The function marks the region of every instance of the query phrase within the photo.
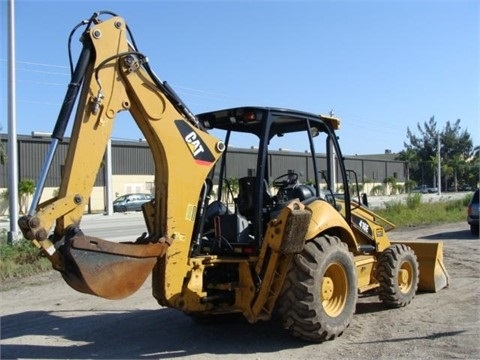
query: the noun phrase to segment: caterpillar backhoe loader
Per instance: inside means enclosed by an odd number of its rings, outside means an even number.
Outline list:
[[[32,241],[74,290],[110,299],[119,299],[133,294],[151,273],[153,294],[160,305],[177,309],[194,318],[214,317],[224,314],[241,314],[250,322],[270,319],[276,313],[293,335],[317,343],[340,336],[351,321],[359,294],[377,294],[387,307],[402,307],[411,302],[417,291],[437,291],[448,285],[448,276],[443,263],[442,243],[392,243],[386,234],[395,226],[371,211],[357,198],[350,194],[355,174],[346,170],[336,134],[340,122],[337,118],[286,109],[263,107],[239,107],[194,115],[166,82],[160,80],[151,69],[146,56],[139,51],[123,18],[109,12],[99,12],[81,23],[85,28],[81,36],[82,48],[54,128],[50,145],[29,213],[18,221],[24,237]],[[117,243],[83,234],[81,221],[117,115],[120,111],[128,111],[142,132],[151,150],[155,166],[154,199],[142,207],[147,232],[129,242]],[[56,197],[40,203],[45,180],[58,144],[62,140],[75,106],[76,108],[62,180]],[[230,174],[235,160],[228,151],[236,145],[256,147],[255,165],[236,181]],[[280,140],[307,146],[308,161],[284,163],[271,156]]]

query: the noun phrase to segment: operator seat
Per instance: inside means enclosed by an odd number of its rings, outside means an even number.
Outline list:
[[[302,184],[295,187],[292,192],[292,198],[298,198],[301,202],[305,202],[309,200],[310,199],[314,198],[315,194],[315,188],[310,185]]]
[[[254,213],[254,209],[255,203],[254,204],[255,185],[256,177],[252,176],[247,177],[239,178],[239,190],[237,200],[236,200],[239,213],[249,219],[253,217]],[[272,199],[267,182],[264,178],[263,185],[262,193],[263,199],[263,208],[267,207],[271,205]]]

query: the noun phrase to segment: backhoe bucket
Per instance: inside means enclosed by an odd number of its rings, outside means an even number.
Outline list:
[[[419,281],[418,290],[425,292],[436,292],[448,286],[450,281],[449,276],[443,261],[443,242],[418,242],[410,241],[412,242],[397,241],[399,242],[392,241],[392,244],[399,243],[407,245],[413,250],[417,257],[419,264]]]
[[[84,235],[71,238],[60,249],[64,257],[64,267],[61,271],[64,280],[74,289],[81,292],[94,295],[108,299],[121,299],[133,294],[143,284],[155,265],[157,258],[164,255],[169,245],[166,241],[152,244],[116,243]]]

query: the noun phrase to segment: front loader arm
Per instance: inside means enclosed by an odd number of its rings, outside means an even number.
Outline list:
[[[186,244],[175,249],[186,255],[192,233],[198,200],[204,181],[223,151],[222,143],[197,127],[193,118],[176,96],[165,84],[160,83],[149,69],[145,56],[137,52],[128,41],[127,26],[121,17],[114,17],[102,23],[95,18],[91,27],[84,32],[82,39],[84,47],[76,70],[83,67],[81,79],[70,87],[55,127],[54,136],[61,137],[66,125],[65,110],[72,102],[71,88],[82,82],[76,113],[58,196],[40,204],[33,204],[29,214],[18,221],[25,237],[33,241],[50,259],[54,268],[60,271],[67,282],[77,290],[109,298],[120,298],[128,295],[138,288],[156,263],[156,258],[164,255],[174,239],[180,239]],[[117,244],[83,235],[80,229],[80,223],[107,145],[111,134],[116,114],[125,110],[129,111],[149,144],[155,163],[155,185],[154,218],[149,225],[150,234],[139,243]],[[48,236],[53,226],[53,235]]]

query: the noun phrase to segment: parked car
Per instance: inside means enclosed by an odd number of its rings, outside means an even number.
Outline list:
[[[153,196],[151,194],[135,193],[133,194],[126,194],[121,196],[114,200],[113,205],[113,211],[115,212],[138,211],[140,211],[143,204],[152,200]]]
[[[430,187],[426,185],[421,185],[419,186],[414,188],[411,192],[414,193],[420,193],[425,194],[430,193],[434,193],[438,192],[438,188],[436,187]]]
[[[471,232],[475,235],[479,236],[479,189],[477,189],[474,193],[468,205],[467,212],[467,221],[470,226]]]
[[[463,185],[458,187],[458,191],[473,191],[473,190],[472,186],[467,185]]]

